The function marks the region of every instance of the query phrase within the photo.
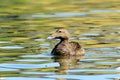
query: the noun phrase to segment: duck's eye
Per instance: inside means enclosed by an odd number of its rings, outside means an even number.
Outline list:
[[[58,31],[60,33],[63,31]]]

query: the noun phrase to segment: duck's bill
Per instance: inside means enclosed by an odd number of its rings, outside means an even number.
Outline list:
[[[51,40],[49,39],[54,39],[54,36],[51,35],[46,39]]]

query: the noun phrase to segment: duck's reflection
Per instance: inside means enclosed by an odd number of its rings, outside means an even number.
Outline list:
[[[55,73],[58,74],[67,74],[67,71],[65,70],[73,69],[77,68],[77,62],[81,60],[80,59],[84,57],[85,56],[54,56],[53,58],[55,63],[56,62],[57,62],[61,65],[58,67],[56,67],[56,69]]]

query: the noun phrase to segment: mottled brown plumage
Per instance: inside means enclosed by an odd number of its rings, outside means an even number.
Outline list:
[[[47,38],[50,39],[60,39],[60,41],[54,48],[51,53],[54,55],[65,55],[63,56],[68,55],[83,55],[84,53],[84,49],[80,46],[78,42],[69,42],[69,34],[67,30],[65,29],[60,29],[56,30],[56,32]]]

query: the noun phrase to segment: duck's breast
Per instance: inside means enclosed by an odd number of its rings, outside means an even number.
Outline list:
[[[70,45],[66,44],[60,44],[56,46],[55,47],[52,52],[52,54],[57,55],[70,55],[71,54],[71,50]]]

